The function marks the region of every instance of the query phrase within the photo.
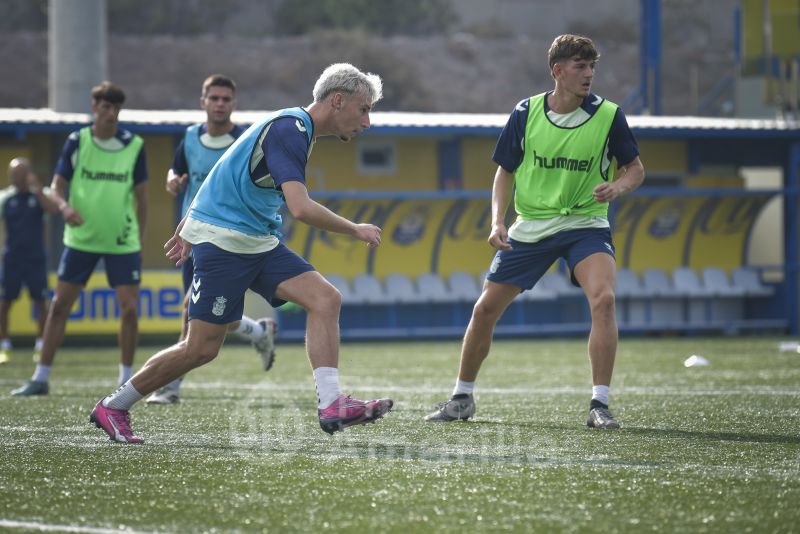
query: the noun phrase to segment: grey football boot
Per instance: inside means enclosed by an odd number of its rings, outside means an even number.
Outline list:
[[[615,419],[608,409],[607,407],[595,407],[590,409],[587,421],[587,426],[591,428],[604,429],[620,429],[620,424]]]
[[[457,420],[467,420],[475,414],[476,409],[476,405],[472,394],[458,394],[452,396],[450,399],[437,405],[437,410],[425,417],[425,420],[431,422],[447,422]]]

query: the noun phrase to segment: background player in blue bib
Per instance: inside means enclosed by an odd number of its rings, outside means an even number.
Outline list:
[[[236,105],[236,83],[230,78],[217,73],[206,78],[202,84],[200,106],[206,113],[206,122],[189,126],[176,150],[172,166],[167,175],[166,190],[174,196],[181,195],[181,219],[185,216],[200,187],[215,164],[224,153],[245,130],[231,121],[231,115]],[[264,369],[269,371],[275,359],[274,340],[277,325],[273,319],[265,317],[257,321],[243,315],[241,320],[232,322],[229,326],[229,330],[250,340],[262,359]],[[182,266],[183,291],[185,296],[181,334],[179,340],[185,339],[188,328],[188,316],[189,291],[194,275],[194,263],[191,255]],[[156,391],[146,400],[150,404],[170,404],[179,402],[179,389],[184,377],[181,377]]]
[[[46,312],[47,272],[43,222],[45,213],[58,213],[58,207],[42,188],[37,177],[32,171],[30,163],[26,158],[13,158],[8,168],[9,187],[0,191],[0,212],[5,228],[5,240],[0,301],[0,364],[7,363],[12,346],[9,336],[9,315],[13,302],[19,297],[23,283],[27,288],[37,316],[37,337],[34,347],[34,356],[38,357],[41,348]]]
[[[332,135],[346,142],[370,125],[369,113],[382,95],[382,82],[377,75],[364,73],[349,64],[333,64],[325,70],[315,84],[312,104],[306,108],[288,108],[271,114],[245,131],[220,159],[200,189],[188,213],[166,245],[168,256],[180,265],[192,251],[196,265],[190,293],[188,336],[185,340],[154,355],[134,377],[95,406],[89,418],[116,442],[141,443],[131,430],[128,409],[144,396],[217,357],[229,323],[242,317],[244,292],[252,288],[275,307],[289,300],[306,309],[306,347],[317,387],[319,424],[324,431],[332,433],[353,425],[373,422],[387,413],[394,403],[389,399],[362,401],[341,394],[338,374],[340,293],[306,261],[278,240],[278,229],[282,223],[279,209],[285,204],[294,219],[326,231],[349,235],[375,248],[381,241],[381,229],[369,223],[356,223],[339,216],[309,197],[304,172],[315,138]]]

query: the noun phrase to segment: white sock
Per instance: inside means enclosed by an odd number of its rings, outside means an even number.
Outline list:
[[[123,384],[129,380],[132,376],[132,366],[128,366],[121,364],[119,366],[119,375],[118,384]]]
[[[474,390],[475,381],[467,382],[469,381],[462,381],[461,379],[457,379],[457,381],[453,391],[453,395],[462,394],[472,394]]]
[[[37,364],[33,375],[31,380],[39,382],[48,382],[50,374],[51,367]]]
[[[113,409],[128,410],[138,401],[142,399],[143,397],[133,386],[130,380],[128,380],[111,395],[105,398],[102,402],[103,406]]]
[[[12,346],[11,342],[9,338],[4,338],[0,343],[0,349],[5,350],[11,350]]]
[[[592,400],[596,400],[602,403],[607,406],[609,405],[609,392],[610,388],[606,385],[596,385],[592,387]]]
[[[36,338],[35,342],[34,351],[39,353],[42,349],[43,343],[43,339],[39,337],[40,338]]]
[[[324,409],[330,406],[341,394],[340,390],[338,369],[333,367],[320,367],[313,370],[318,396],[318,405],[320,409]]]
[[[253,341],[262,337],[265,332],[261,324],[246,316],[242,316],[238,327],[234,332]]]
[[[167,385],[166,387],[170,389],[170,390],[174,390],[175,393],[177,393],[184,377],[183,376],[176,379]]]

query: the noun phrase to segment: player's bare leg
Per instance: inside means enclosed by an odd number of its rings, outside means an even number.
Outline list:
[[[613,256],[605,253],[595,253],[582,260],[575,266],[574,274],[583,289],[589,303],[592,325],[588,342],[588,351],[592,374],[593,392],[588,425],[601,428],[618,428],[619,425],[608,410],[610,388],[618,341],[615,304],[616,266]]]
[[[276,293],[279,298],[296,303],[304,308],[307,314],[306,329],[306,350],[314,374],[318,395],[318,411],[321,429],[331,434],[354,425],[374,422],[390,411],[393,404],[392,399],[379,399],[367,401],[361,401],[342,394],[339,386],[338,365],[340,341],[339,336],[339,319],[341,304],[341,293],[317,272],[311,270],[283,282],[278,287]]]
[[[59,281],[56,286],[56,290],[48,312],[43,333],[43,345],[40,360],[40,365],[48,367],[52,366],[56,352],[63,341],[66,325],[72,306],[82,290],[83,286],[69,282]]]
[[[439,404],[434,412],[425,417],[428,422],[447,422],[457,420],[466,420],[474,415],[476,406],[471,392],[483,362],[488,357],[496,324],[502,314],[522,289],[518,286],[496,283],[486,280],[482,292],[474,306],[471,318],[463,339],[458,378],[453,394],[450,399]]]
[[[54,297],[48,312],[44,328],[42,349],[38,364],[31,379],[28,383],[12,392],[13,396],[27,396],[46,395],[49,391],[49,376],[56,352],[63,341],[66,325],[72,306],[82,290],[83,286],[63,281],[58,281]]]
[[[120,349],[120,369],[119,384],[125,383],[130,377],[138,340],[138,307],[139,285],[135,284],[116,285],[115,289],[120,308],[120,327],[118,337],[118,341]]]
[[[8,328],[9,316],[12,302],[7,300],[0,300],[0,344],[0,364],[6,364],[10,359],[9,353],[11,344],[8,336]]]

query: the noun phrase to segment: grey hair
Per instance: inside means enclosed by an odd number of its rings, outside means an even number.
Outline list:
[[[313,91],[314,102],[320,102],[330,95],[336,92],[342,92],[350,95],[357,94],[366,94],[373,105],[382,98],[382,79],[376,74],[364,73],[349,63],[337,63],[331,65],[324,70],[315,84]]]

